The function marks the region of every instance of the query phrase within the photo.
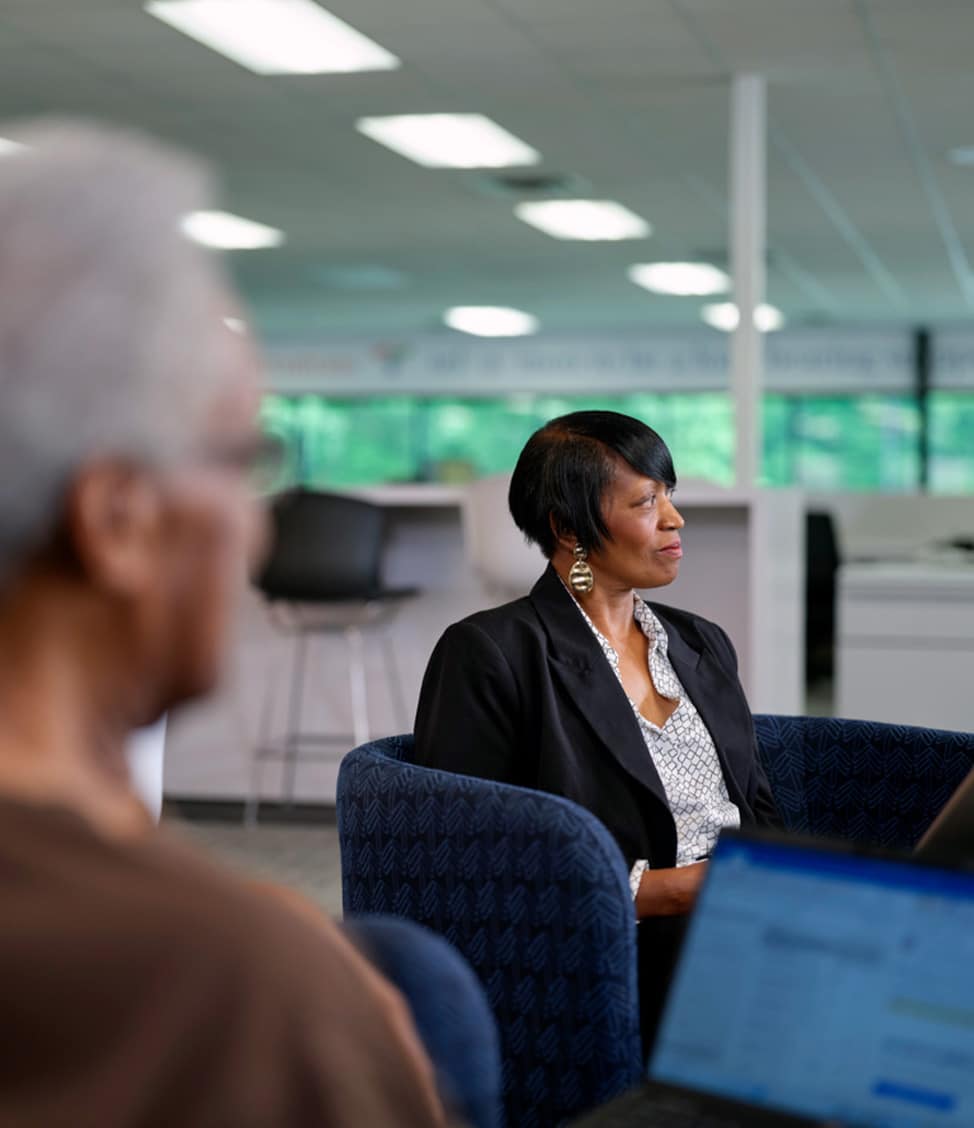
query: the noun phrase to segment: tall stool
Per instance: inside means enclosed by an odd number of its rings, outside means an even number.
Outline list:
[[[384,589],[380,578],[385,525],[383,508],[355,497],[298,489],[279,495],[271,505],[273,540],[270,556],[256,584],[267,598],[272,624],[295,639],[288,697],[286,732],[281,740],[270,739],[270,693],[266,693],[258,746],[254,753],[247,811],[248,821],[255,822],[260,798],[260,769],[265,760],[283,760],[282,798],[289,803],[293,800],[298,759],[328,759],[329,752],[314,752],[315,747],[334,745],[342,750],[371,738],[363,631],[375,627],[383,628],[382,649],[387,685],[398,725],[409,728],[402,688],[387,628],[402,600],[416,593],[414,589]],[[302,730],[307,654],[312,637],[341,636],[346,646],[353,733]]]
[[[511,474],[500,474],[479,478],[467,487],[462,513],[463,531],[466,554],[471,567],[483,584],[489,596],[499,602],[528,594],[545,568],[547,563],[537,546],[529,544],[515,524],[508,508],[508,494]]]

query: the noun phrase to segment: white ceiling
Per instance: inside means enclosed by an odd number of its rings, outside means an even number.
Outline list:
[[[796,323],[945,323],[963,321],[974,311],[974,284],[967,252],[974,254],[974,170],[954,168],[945,157],[950,147],[974,144],[973,0],[329,0],[327,7],[404,60],[398,72],[340,76],[258,77],[142,13],[140,0],[0,0],[0,113],[6,117],[54,111],[95,116],[136,124],[208,156],[218,167],[228,208],[287,231],[284,248],[233,255],[233,266],[262,327],[271,334],[312,331],[371,333],[431,329],[448,304],[511,304],[537,313],[546,329],[698,325],[698,300],[653,297],[625,280],[625,267],[634,261],[721,255],[726,244],[726,159],[729,75],[738,70],[759,70],[769,79],[769,297]],[[513,201],[480,191],[477,174],[422,169],[355,133],[354,120],[365,114],[436,111],[483,111],[544,154],[543,170],[579,176],[597,197],[619,200],[654,223],[652,239],[618,244],[565,243],[550,239],[513,218]],[[352,291],[335,286],[334,271],[365,266],[401,272],[405,283],[397,289]]]

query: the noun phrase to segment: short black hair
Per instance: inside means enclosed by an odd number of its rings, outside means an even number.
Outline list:
[[[512,476],[508,497],[510,512],[517,526],[528,539],[538,544],[547,558],[553,555],[558,541],[553,528],[574,534],[586,550],[598,549],[609,533],[602,512],[602,496],[615,477],[614,457],[620,458],[638,473],[672,489],[677,483],[671,455],[662,438],[642,421],[618,412],[601,411],[578,411],[551,420],[531,436],[519,457]]]

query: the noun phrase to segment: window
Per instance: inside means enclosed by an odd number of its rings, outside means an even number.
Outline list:
[[[930,417],[929,422],[929,482],[931,491],[938,493],[974,493],[974,391],[945,391],[932,391],[929,398]]]
[[[909,395],[870,394],[855,396],[793,396],[771,395],[765,397],[765,478],[768,485],[794,485],[817,490],[852,490],[898,492],[916,489],[919,479],[919,409]]]
[[[670,445],[679,477],[731,484],[733,477],[733,418],[731,398],[723,392],[559,397],[534,393],[503,398],[432,398],[411,396],[333,399],[316,395],[266,397],[261,411],[265,427],[284,441],[289,451],[289,480],[320,488],[408,480],[464,481],[476,476],[510,470],[529,435],[549,419],[572,410],[606,408],[637,416],[651,424]],[[764,476],[768,485],[796,485],[808,488],[901,491],[917,487],[919,411],[910,395],[814,396],[770,394],[765,397]],[[967,483],[962,488],[974,490],[974,461],[964,448],[962,435],[974,435],[974,395],[958,396],[964,408],[951,407],[940,426],[940,479]]]

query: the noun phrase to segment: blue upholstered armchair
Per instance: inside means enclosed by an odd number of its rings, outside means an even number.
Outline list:
[[[974,764],[974,734],[874,722],[817,717],[756,715],[754,720],[758,743],[778,809],[788,830],[906,849],[912,847]]]
[[[387,912],[418,921],[447,937],[462,953],[483,981],[500,1032],[505,1108],[509,1128],[550,1128],[634,1084],[641,1075],[634,919],[624,860],[605,828],[587,811],[559,797],[422,768],[411,763],[413,738],[401,735],[365,745],[346,755],[340,771],[337,798],[345,912]],[[914,843],[973,764],[974,736],[867,722],[765,715],[754,718],[759,745],[784,823],[793,830],[906,848]]]
[[[340,770],[337,798],[345,913],[384,912],[411,918],[446,936],[466,958],[482,980],[500,1032],[505,1111],[509,1128],[547,1128],[598,1104],[637,1082],[641,1074],[634,917],[624,859],[601,822],[575,804],[554,796],[411,765],[412,737],[392,737],[362,746],[346,756]]]

